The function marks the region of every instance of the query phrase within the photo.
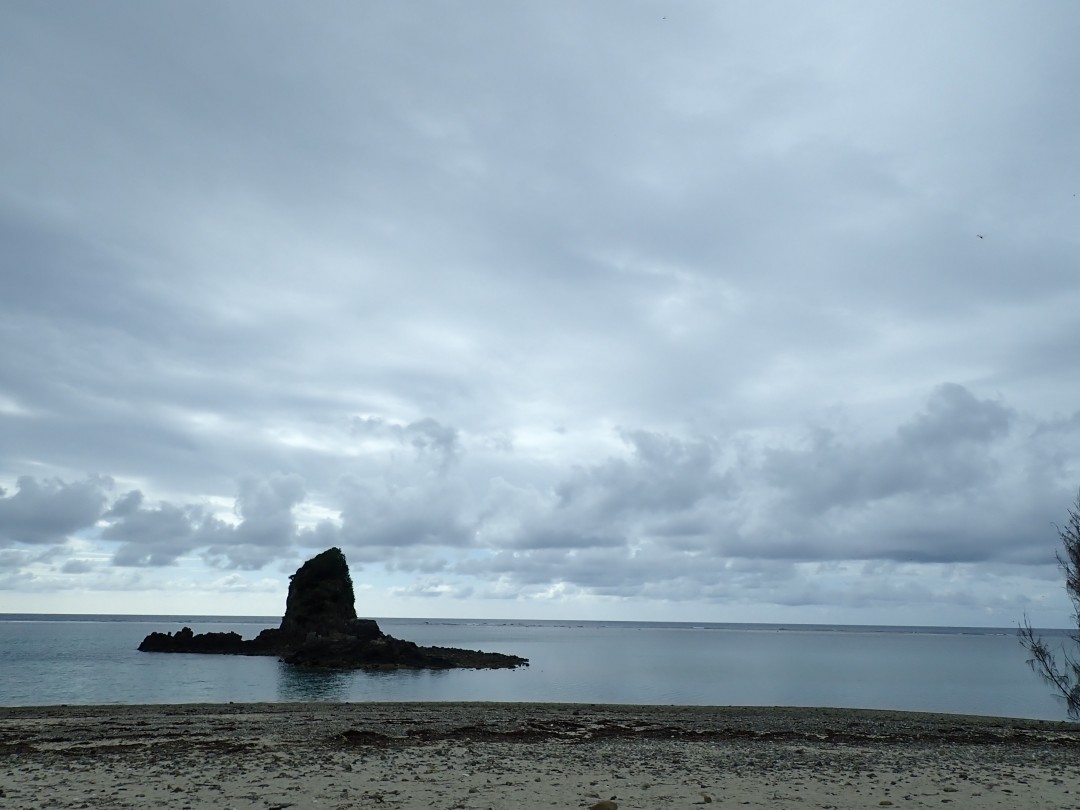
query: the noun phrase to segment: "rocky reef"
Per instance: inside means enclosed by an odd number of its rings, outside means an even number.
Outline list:
[[[439,647],[425,647],[384,634],[374,620],[358,618],[355,611],[355,599],[352,581],[344,554],[337,548],[330,548],[304,563],[290,578],[285,614],[278,628],[266,628],[253,639],[246,640],[234,632],[196,634],[186,627],[174,633],[154,632],[145,637],[138,649],[147,652],[277,656],[287,663],[309,667],[343,669],[387,669],[511,668],[528,665],[527,659],[512,655]]]

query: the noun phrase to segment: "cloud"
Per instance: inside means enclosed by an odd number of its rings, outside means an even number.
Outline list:
[[[827,428],[814,431],[805,449],[776,449],[768,451],[763,469],[769,482],[790,494],[792,507],[804,513],[821,513],[833,508],[917,493],[932,494],[939,497],[988,483],[995,477],[991,447],[1008,433],[1015,416],[998,402],[977,399],[964,387],[950,382],[934,389],[923,412],[897,428],[895,435],[883,441],[851,446]]]
[[[340,518],[336,523],[324,522],[307,538],[309,542],[317,537],[324,543],[332,538],[348,552],[350,561],[392,564],[401,554],[411,556],[442,548],[463,549],[472,545],[475,525],[470,514],[471,494],[462,479],[421,476],[406,482],[368,481],[349,477],[342,481],[338,498],[341,505]]]
[[[16,483],[16,491],[9,495],[0,487],[0,540],[13,543],[40,545],[62,543],[70,534],[94,524],[102,514],[107,498],[106,491],[112,487],[111,478],[91,477],[79,482],[66,483],[58,479],[39,480],[29,476],[21,476]]]
[[[268,479],[245,478],[240,482],[239,493],[236,500],[236,510],[245,528],[242,533],[251,537],[253,542],[267,544],[278,543],[290,534],[294,527],[291,517],[291,509],[305,499],[304,481],[295,474],[273,476]]]
[[[448,467],[458,460],[463,451],[458,430],[452,426],[443,424],[432,418],[428,417],[403,425],[391,422],[381,417],[368,416],[366,417],[354,417],[351,421],[351,428],[353,435],[367,439],[389,439],[397,443],[411,446],[416,452],[418,460],[432,459],[440,470],[445,472]]]
[[[257,12],[205,3],[198,14],[118,0],[104,16],[77,5],[0,5],[0,105],[14,124],[0,128],[0,241],[4,246],[0,329],[0,551],[40,589],[115,572],[180,590],[273,564],[287,569],[312,550],[341,544],[377,593],[442,592],[447,603],[527,592],[547,609],[589,598],[701,604],[870,605],[855,571],[950,567],[977,598],[993,601],[979,576],[1003,564],[1026,572],[1002,587],[1021,600],[1035,570],[1051,572],[1055,536],[1043,537],[1080,482],[1079,384],[1068,374],[1080,336],[1076,232],[1080,114],[1065,78],[1080,72],[1075,8],[1059,3],[1036,15],[1019,6],[925,8],[842,4],[816,9],[686,7],[662,20],[646,6],[502,3],[463,26],[459,9],[340,5],[315,16],[283,6]],[[97,562],[93,572],[52,575],[26,551]],[[897,597],[923,598],[912,573]]]
[[[0,569],[18,569],[27,565],[36,558],[28,549],[6,549],[0,552]]]
[[[68,559],[61,567],[61,572],[68,574],[80,574],[87,573],[94,570],[95,566],[91,561],[80,559]]]
[[[473,596],[475,590],[471,587],[464,587],[436,580],[421,580],[410,585],[393,589],[395,595],[408,598],[443,599],[447,598],[462,599],[467,599]]]
[[[170,567],[195,555],[214,567],[254,571],[277,559],[289,564],[313,549],[343,546],[358,576],[409,576],[415,584],[393,586],[397,596],[448,594],[448,598],[545,598],[552,593],[670,602],[731,604],[758,597],[776,605],[823,604],[840,588],[850,604],[886,605],[918,594],[916,576],[899,591],[883,584],[878,597],[857,583],[858,576],[888,577],[917,565],[1051,565],[1053,543],[1032,544],[1042,516],[1067,499],[1066,448],[1080,444],[1073,419],[1033,420],[997,398],[982,398],[951,382],[932,388],[913,414],[882,430],[856,430],[843,412],[791,436],[683,434],[633,428],[613,428],[608,454],[565,470],[554,464],[537,485],[536,461],[477,441],[468,452],[455,429],[419,420],[423,428],[369,417],[353,420],[351,430],[383,463],[370,467],[363,456],[330,496],[314,501],[302,477],[292,473],[240,479],[231,515],[204,503],[146,502],[140,490],[130,490],[108,505],[100,498],[77,530],[88,530],[100,521],[99,540],[110,547],[113,566]],[[411,447],[415,435],[454,447],[452,468],[425,443],[416,456],[398,457],[396,448]],[[63,492],[75,485],[27,481],[19,492]],[[1042,475],[1018,475],[1007,459],[1023,458]],[[60,569],[66,573],[85,573],[90,562],[72,557]],[[7,552],[9,568],[30,564],[26,554]],[[934,593],[959,605],[960,595],[943,588]],[[45,519],[23,508],[24,523]],[[52,510],[52,500],[38,498],[39,509]],[[820,572],[844,571],[811,584]]]
[[[181,557],[201,549],[212,565],[255,570],[282,556],[290,556],[298,531],[292,510],[305,499],[303,480],[295,475],[276,475],[266,479],[246,478],[240,481],[234,509],[240,521],[232,523],[215,516],[206,506],[195,504],[177,505],[167,502],[151,507],[143,507],[141,493],[134,491],[120,499],[121,508],[112,510],[113,521],[102,530],[101,539],[119,544],[112,558],[114,564],[122,566],[171,566]]]
[[[1056,477],[1045,492],[1020,485],[1001,459],[1028,453],[1026,435],[1015,435],[1021,417],[998,400],[979,399],[962,386],[947,383],[932,390],[922,410],[881,439],[851,435],[844,441],[834,429],[817,428],[801,447],[770,441],[756,447],[709,438],[681,439],[639,430],[619,433],[630,454],[581,468],[555,486],[544,506],[521,509],[519,522],[498,515],[507,534],[499,538],[483,532],[490,554],[461,562],[456,570],[471,577],[507,576],[530,589],[557,580],[605,594],[691,600],[727,588],[739,593],[752,585],[740,572],[749,564],[762,564],[761,575],[773,583],[788,575],[792,563],[878,561],[891,564],[1007,562],[1043,566],[1051,561],[1052,543],[1033,544],[1030,539],[1041,530],[1036,516],[1067,500],[1067,487]]]
[[[104,514],[104,518],[124,518],[139,510],[143,502],[144,498],[143,493],[138,490],[132,490],[116,500]]]
[[[177,506],[167,502],[152,508],[142,508],[123,517],[106,527],[101,534],[102,540],[120,543],[113,556],[113,563],[122,566],[160,566],[173,564],[180,557],[198,548],[209,545],[228,533],[229,527],[199,506]]]
[[[461,452],[458,431],[453,427],[441,424],[436,419],[427,418],[409,424],[406,428],[406,433],[409,437],[409,441],[419,454],[430,454],[438,459],[440,467],[444,469],[457,460]]]
[[[915,445],[936,446],[985,442],[1000,438],[1007,434],[1015,417],[1013,412],[998,402],[978,399],[963,386],[956,383],[947,383],[937,387],[932,394],[923,413],[898,429],[899,438],[906,443]]]

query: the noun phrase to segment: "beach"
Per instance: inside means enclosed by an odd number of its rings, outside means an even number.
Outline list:
[[[212,807],[225,808],[587,808],[606,799],[621,808],[691,807],[847,808],[908,807],[1080,808],[1080,725],[1042,721],[844,709],[700,707],[498,703],[240,703],[218,704],[0,707],[0,808]]]

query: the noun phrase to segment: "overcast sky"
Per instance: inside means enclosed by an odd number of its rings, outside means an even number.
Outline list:
[[[0,612],[281,614],[289,573],[318,550],[340,545],[351,564],[361,615],[988,625],[1068,626],[1071,612],[1055,562],[1056,532],[1080,486],[1080,13],[1076,2],[803,2],[59,3],[7,0],[0,11]]]

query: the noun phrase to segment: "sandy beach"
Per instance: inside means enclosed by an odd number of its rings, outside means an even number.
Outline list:
[[[622,808],[692,807],[847,808],[896,807],[1080,808],[1080,725],[964,716],[821,709],[665,707],[472,703],[329,704],[324,703],[0,708],[0,808],[115,808],[119,807],[216,808],[587,808],[605,799]]]

